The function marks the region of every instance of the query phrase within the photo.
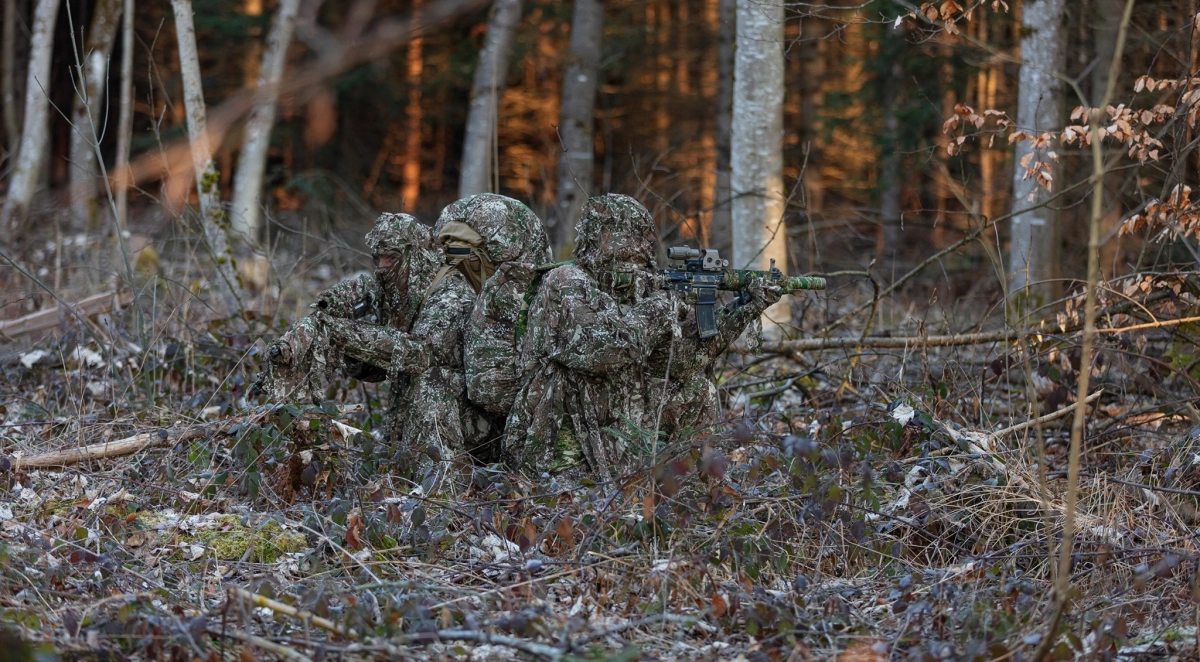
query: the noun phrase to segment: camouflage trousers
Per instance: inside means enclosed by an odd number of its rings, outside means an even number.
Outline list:
[[[491,438],[499,429],[494,418],[467,401],[464,376],[460,370],[443,367],[433,367],[407,379],[400,375],[390,383],[397,385],[389,403],[389,439],[398,450],[395,460],[401,471],[400,476],[420,486],[425,494],[465,489],[470,476],[473,457],[484,460],[493,459]]]
[[[717,391],[712,381],[700,375],[664,383],[663,379],[648,379],[640,389],[629,385],[640,382],[634,377],[622,382],[587,378],[550,362],[537,372],[521,391],[507,421],[502,453],[506,463],[531,477],[564,474],[569,477],[596,476],[619,479],[640,463],[649,460],[657,436],[660,451],[669,443],[700,432],[715,422],[717,409]]]
[[[383,436],[396,450],[394,460],[400,471],[399,478],[410,480],[428,494],[465,487],[471,463],[469,452],[485,460],[493,460],[497,452],[492,450],[491,439],[504,424],[467,401],[464,377],[461,368],[432,366],[415,375],[388,372],[383,368],[359,363],[346,356],[346,348],[331,341],[331,325],[354,322],[315,315],[300,319],[282,336],[269,345],[268,365],[262,389],[276,402],[299,398],[315,401],[323,400],[327,385],[342,376],[359,378],[365,373],[388,377],[389,397],[383,424]]]

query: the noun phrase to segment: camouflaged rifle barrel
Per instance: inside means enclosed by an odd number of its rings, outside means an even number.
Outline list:
[[[728,268],[728,261],[720,258],[717,249],[693,249],[687,246],[667,248],[668,259],[683,263],[660,272],[663,279],[663,287],[675,290],[695,305],[698,333],[701,340],[718,335],[715,310],[716,292],[720,290],[746,292],[753,280],[761,278],[779,286],[786,293],[810,289],[826,289],[826,280],[819,277],[787,277],[772,262],[770,270],[732,270]]]
[[[769,271],[755,270],[727,270],[723,270],[723,279],[717,289],[731,291],[742,291],[748,289],[750,282],[757,278],[762,278],[773,283],[778,286],[786,293],[791,293],[800,290],[822,290],[826,288],[826,279],[819,277],[793,276],[784,276],[777,268]]]

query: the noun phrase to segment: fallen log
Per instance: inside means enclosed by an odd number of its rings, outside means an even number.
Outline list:
[[[127,456],[146,450],[165,447],[198,439],[225,427],[242,422],[254,422],[260,420],[273,411],[269,408],[248,415],[197,424],[160,429],[150,432],[139,433],[125,438],[40,454],[29,457],[15,457],[3,458],[13,470],[68,467],[85,461]],[[363,411],[363,404],[338,406],[338,416]],[[314,411],[302,416],[301,420],[322,413]]]
[[[159,448],[200,438],[217,426],[216,422],[183,428],[163,428],[152,432],[140,433],[126,438],[41,454],[27,458],[19,457],[11,458],[12,467],[17,470],[71,466],[86,461],[131,455],[148,449]]]
[[[762,343],[760,350],[764,352],[784,353],[840,349],[906,349],[978,345],[1011,341],[1039,336],[1049,336],[1074,332],[1078,329],[1069,329],[1065,332],[1060,329],[1035,328],[1021,330],[1007,329],[999,331],[942,335],[896,337],[864,337],[805,338]],[[1122,327],[1096,329],[1096,333],[1105,335],[1147,330],[1200,322],[1200,317],[1181,318],[1162,320]],[[750,349],[740,344],[730,348],[739,353],[750,353]]]
[[[8,341],[15,337],[54,328],[70,317],[88,317],[128,306],[132,301],[132,294],[127,291],[116,292],[110,291],[71,303],[69,308],[59,305],[10,320],[0,321],[0,340]]]

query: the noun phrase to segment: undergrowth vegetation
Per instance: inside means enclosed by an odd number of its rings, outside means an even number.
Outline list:
[[[238,650],[292,659],[438,658],[645,659],[1028,659],[1038,649],[1056,659],[1130,659],[1137,654],[1195,656],[1200,585],[1195,527],[1200,517],[1200,321],[1200,281],[1193,272],[1132,275],[1101,287],[1099,348],[1094,358],[1070,578],[1070,608],[1052,631],[1054,562],[1064,525],[1067,443],[1080,362],[1078,300],[1068,297],[1052,325],[1012,331],[1005,341],[922,344],[923,338],[964,328],[964,313],[933,306],[918,320],[896,304],[869,307],[878,327],[912,342],[862,334],[858,347],[800,351],[768,338],[757,353],[741,347],[717,367],[724,411],[718,424],[669,446],[619,481],[576,484],[477,462],[467,494],[433,499],[401,479],[407,458],[376,437],[386,386],[347,381],[331,385],[322,403],[272,403],[247,397],[262,343],[286,327],[286,316],[253,315],[210,323],[171,300],[139,298],[133,308],[1,356],[0,621],[36,655],[63,658],[224,659]],[[796,302],[799,337],[810,337],[862,303],[871,290],[843,280],[827,298]],[[61,466],[38,465],[38,455],[137,436],[148,440],[140,453]]]

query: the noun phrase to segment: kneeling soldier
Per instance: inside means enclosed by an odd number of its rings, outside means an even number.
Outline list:
[[[341,373],[375,382],[386,376],[390,385],[390,399],[386,420],[389,440],[400,448],[401,463],[416,469],[410,477],[430,493],[446,488],[447,477],[461,478],[465,444],[487,436],[487,424],[466,401],[462,362],[464,328],[476,295],[461,273],[443,264],[443,255],[434,242],[432,231],[407,214],[382,214],[366,238],[376,270],[339,283],[317,297],[316,311],[296,324],[267,348],[270,374],[266,383],[272,396],[281,400],[298,391],[313,398],[323,383]]]

